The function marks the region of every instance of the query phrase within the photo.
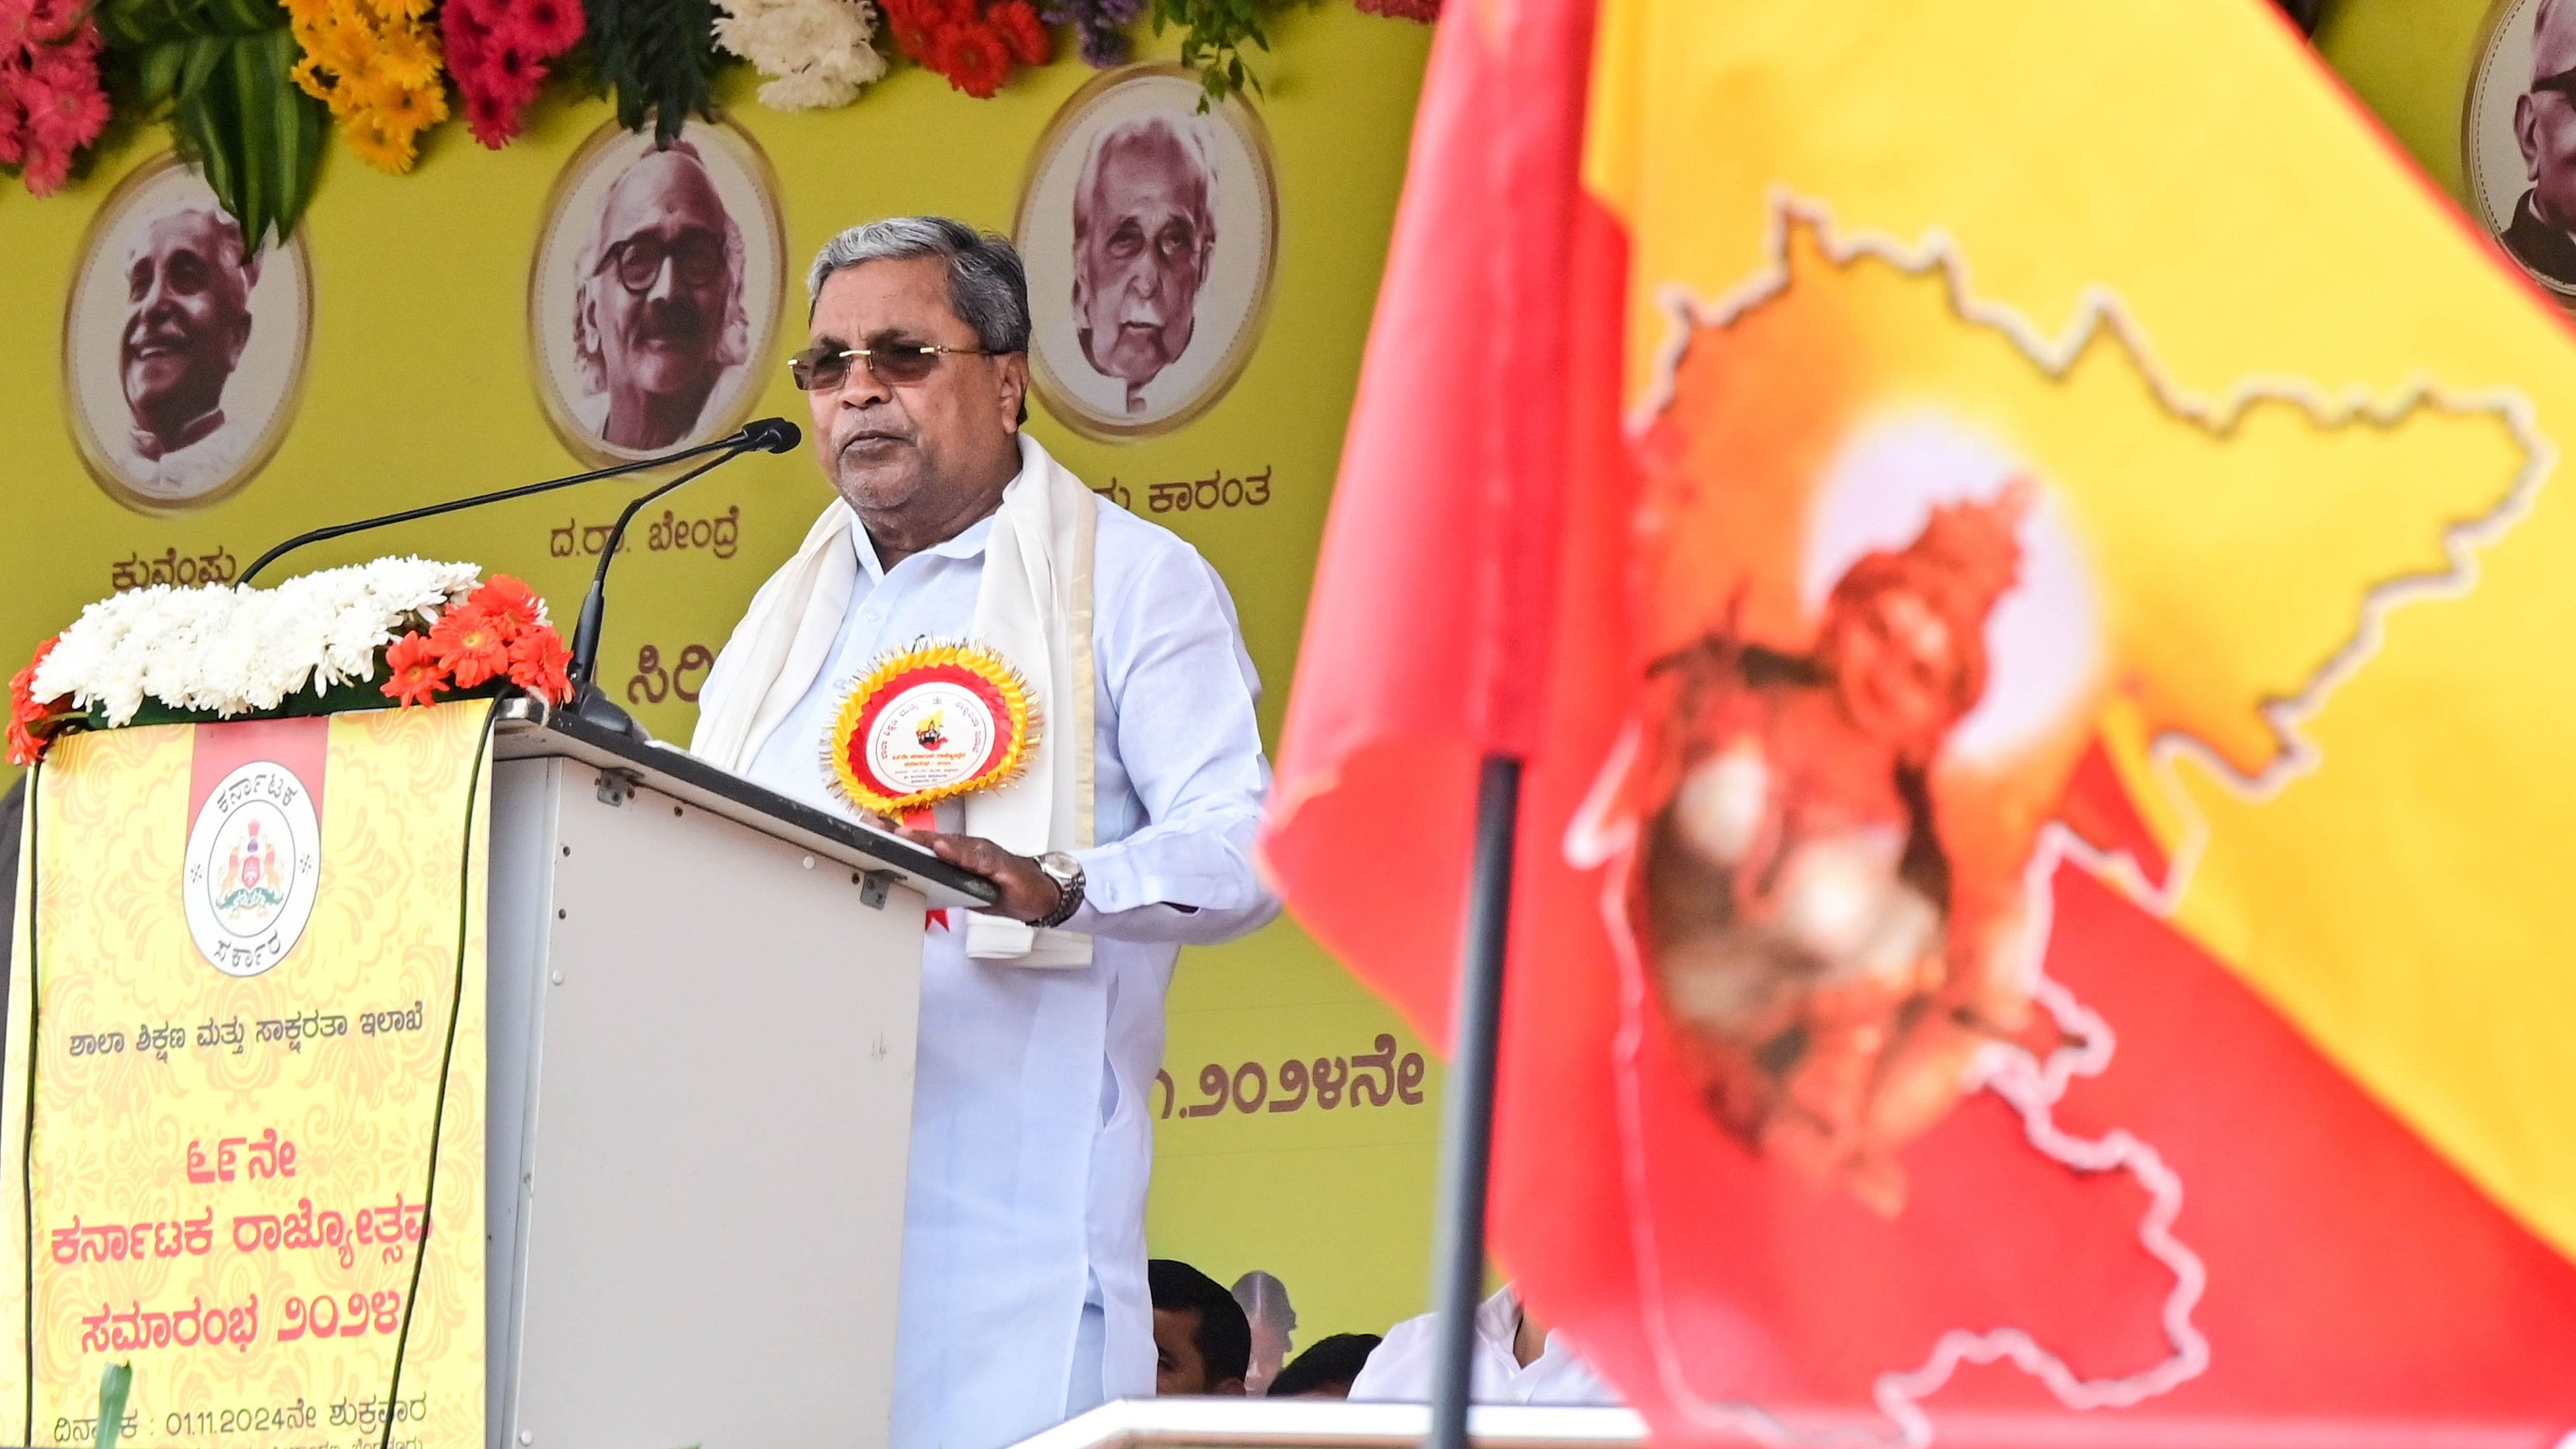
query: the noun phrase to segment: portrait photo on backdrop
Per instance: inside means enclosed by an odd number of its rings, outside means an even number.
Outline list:
[[[63,394],[75,443],[93,477],[114,499],[138,511],[166,513],[206,506],[246,484],[277,450],[298,401],[311,323],[310,268],[302,238],[282,247],[247,247],[240,230],[199,175],[167,154],[142,164],[101,204],[84,243],[65,314]]]
[[[1258,346],[1278,247],[1276,189],[1268,140],[1256,115],[1235,100],[1200,111],[1201,91],[1190,75],[1168,65],[1140,65],[1106,73],[1069,98],[1035,148],[1017,216],[1017,242],[1026,261],[1036,329],[1032,347],[1034,382],[1041,401],[1067,426],[1093,437],[1150,436],[1178,427],[1224,396]]]
[[[685,447],[728,433],[747,417],[761,389],[758,362],[768,354],[782,297],[784,241],[775,178],[753,139],[734,125],[691,123],[670,147],[657,149],[652,138],[607,125],[579,148],[556,181],[539,237],[528,290],[531,371],[548,419],[569,449],[587,459],[606,463]]]
[[[2567,304],[2576,307],[2576,0],[2497,0],[2486,21],[2462,115],[2464,171],[2475,213],[2492,236],[2536,280]]]

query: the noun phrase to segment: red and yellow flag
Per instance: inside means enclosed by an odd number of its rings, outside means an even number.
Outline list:
[[[2576,516],[2551,501],[2561,438],[2576,436],[2576,351],[2567,326],[2420,180],[2263,0],[2109,3],[1453,0],[1438,48],[1289,718],[1267,851],[1293,912],[1436,1039],[1446,1031],[1477,758],[1527,756],[1493,1219],[1504,1265],[1667,1438],[2060,1443],[2081,1410],[2087,1442],[2555,1444],[2576,1425],[2576,893],[2566,889],[2576,695],[2550,651],[2576,621]]]

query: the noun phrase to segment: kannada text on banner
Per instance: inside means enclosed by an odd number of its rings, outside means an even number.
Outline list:
[[[469,1449],[484,1439],[483,1153],[485,785],[479,742],[487,705],[474,702],[260,723],[152,726],[66,738],[40,774],[11,966],[4,1150],[0,1163],[12,1225],[0,1244],[0,1437],[53,1446],[94,1443],[100,1374],[114,1362],[134,1365],[122,1442],[146,1446],[292,1444],[342,1449],[381,1443],[390,1414],[394,1444]],[[30,1001],[36,1002],[32,1173],[23,1173]]]

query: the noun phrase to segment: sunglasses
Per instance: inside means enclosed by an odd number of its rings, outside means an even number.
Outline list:
[[[872,376],[889,385],[914,385],[930,377],[944,355],[979,356],[1000,355],[985,349],[903,343],[867,348],[841,348],[825,344],[810,347],[790,356],[789,369],[796,388],[805,391],[838,391],[849,379],[852,358],[862,360]]]
[[[634,237],[613,245],[603,259],[601,271],[613,270],[622,286],[631,292],[641,293],[653,288],[667,260],[674,269],[680,284],[701,288],[720,280],[726,268],[722,241],[705,230],[687,230],[667,243],[655,236]]]

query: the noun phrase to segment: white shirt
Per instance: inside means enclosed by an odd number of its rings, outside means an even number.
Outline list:
[[[1519,1363],[1513,1347],[1523,1315],[1513,1288],[1507,1284],[1477,1309],[1470,1396],[1474,1403],[1491,1404],[1618,1407],[1622,1401],[1557,1333],[1548,1333],[1541,1354],[1525,1367]],[[1396,1324],[1369,1357],[1351,1386],[1350,1401],[1428,1402],[1433,1393],[1437,1354],[1436,1315],[1426,1315]]]
[[[149,498],[176,502],[193,499],[226,483],[240,467],[255,436],[254,430],[237,420],[227,422],[201,439],[151,459],[130,448],[120,450],[119,473],[135,492]]]
[[[1068,1399],[1151,1395],[1156,1377],[1143,1225],[1151,1158],[1150,1094],[1164,1045],[1164,999],[1180,944],[1230,940],[1271,919],[1279,907],[1255,877],[1250,854],[1269,776],[1253,710],[1259,687],[1224,584],[1192,547],[1162,528],[1100,501],[1094,571],[1096,847],[1075,853],[1086,873],[1086,901],[1066,927],[1094,936],[1094,964],[1084,969],[1038,969],[966,959],[962,930],[932,927],[926,939],[892,1442],[896,1449],[997,1449],[1062,1420]],[[857,816],[828,784],[823,740],[850,683],[880,654],[924,638],[964,638],[972,621],[991,517],[885,571],[862,529],[853,531],[861,569],[829,661],[782,723],[753,753],[749,777],[790,797]],[[1105,1315],[1100,1386],[1072,1386],[1077,1330],[1087,1296]],[[955,801],[939,806],[941,829],[959,828]]]

